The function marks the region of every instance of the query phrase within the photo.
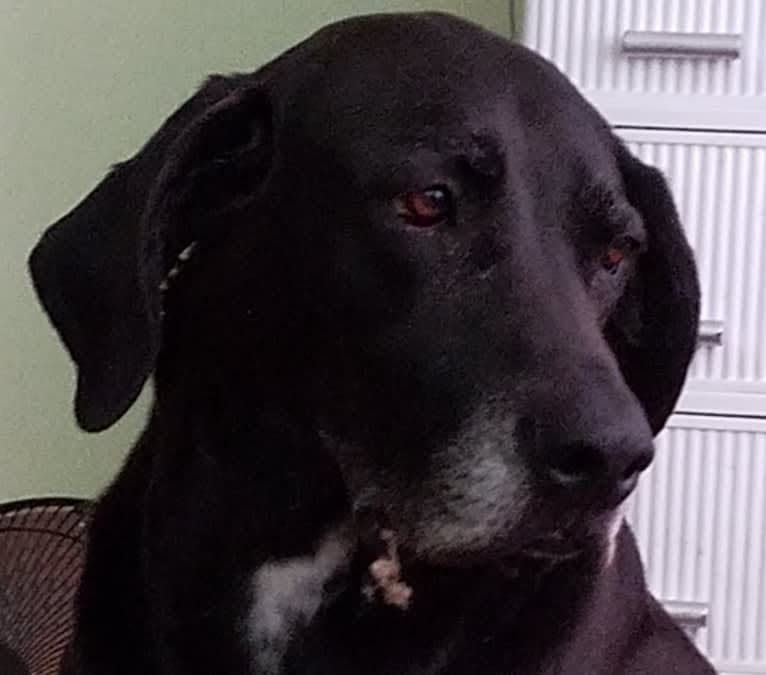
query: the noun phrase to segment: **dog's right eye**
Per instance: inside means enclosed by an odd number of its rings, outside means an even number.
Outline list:
[[[452,197],[447,188],[440,186],[435,186],[422,191],[415,191],[406,193],[397,198],[397,210],[399,215],[404,221],[413,226],[422,228],[433,227],[450,219],[453,209]]]

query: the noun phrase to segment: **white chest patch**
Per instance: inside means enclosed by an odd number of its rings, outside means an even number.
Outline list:
[[[350,559],[351,545],[344,529],[338,529],[324,538],[313,555],[286,559],[266,563],[254,574],[251,587],[253,600],[248,618],[247,634],[259,673],[270,675],[278,673],[291,637],[296,629],[306,625],[313,619],[321,604],[325,585],[330,578],[346,568]]]

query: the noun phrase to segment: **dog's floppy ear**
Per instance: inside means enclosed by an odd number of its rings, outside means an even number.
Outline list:
[[[648,237],[647,251],[639,258],[637,271],[607,327],[607,336],[616,355],[626,381],[642,404],[654,434],[661,430],[674,407],[681,390],[697,341],[700,293],[696,268],[692,251],[686,239],[667,183],[660,171],[646,165],[631,154],[622,144],[618,143],[616,148],[617,160],[628,201],[641,214]]]
[[[179,108],[133,158],[116,166],[82,202],[47,230],[31,253],[29,264],[34,286],[43,305],[78,368],[75,414],[81,427],[89,431],[103,430],[118,420],[134,402],[154,368],[161,341],[161,282],[181,249],[203,233],[207,217],[242,195],[237,193],[253,186],[254,174],[264,173],[265,121],[263,95],[248,85],[245,76],[210,78],[192,98]]]

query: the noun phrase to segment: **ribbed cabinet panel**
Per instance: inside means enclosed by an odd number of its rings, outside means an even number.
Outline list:
[[[734,429],[726,418],[701,418],[696,429],[693,416],[686,416],[686,423],[673,422],[658,438],[656,461],[641,481],[636,494],[628,503],[628,515],[644,557],[649,585],[656,596],[666,601],[693,601],[709,604],[708,627],[699,633],[699,644],[724,672],[766,673],[766,422],[756,420],[750,430],[742,420]]]
[[[763,41],[766,30],[766,4],[761,0],[529,0],[527,4],[525,42],[553,61],[583,89],[609,92],[658,93],[755,97],[766,95],[766,52]],[[622,35],[627,30],[741,34],[743,47],[739,59],[628,57],[621,52]]]

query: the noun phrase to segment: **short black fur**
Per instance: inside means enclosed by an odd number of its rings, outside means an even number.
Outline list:
[[[93,432],[108,427],[128,409],[153,373],[156,396],[146,431],[95,510],[67,675],[432,674],[702,675],[713,671],[647,591],[635,543],[616,510],[652,457],[652,439],[672,411],[694,349],[700,299],[694,262],[663,176],[631,155],[600,117],[552,66],[522,47],[456,18],[438,14],[399,14],[353,19],[330,26],[254,73],[212,77],[131,159],[117,166],[83,202],[46,232],[30,258],[35,288],[78,369],[76,412],[80,426]],[[406,610],[367,592],[382,529],[393,530],[413,604]],[[435,186],[447,191],[455,209],[445,221],[417,228],[400,215],[409,197]],[[603,264],[612,235],[642,242],[617,267]]]

